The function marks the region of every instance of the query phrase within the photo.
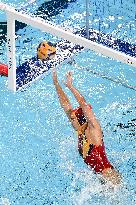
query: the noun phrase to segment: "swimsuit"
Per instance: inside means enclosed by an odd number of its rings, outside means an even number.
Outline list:
[[[103,170],[107,168],[113,168],[109,161],[108,161],[105,151],[104,143],[102,143],[102,144],[98,146],[91,144],[89,146],[89,150],[87,155],[85,159],[84,158],[84,162],[88,165],[97,173],[102,173]],[[78,137],[78,149],[81,156],[83,157],[83,136],[81,135],[79,136]]]
[[[92,145],[92,149],[89,150],[88,154],[85,159],[86,160],[84,160],[86,164],[90,165],[95,172],[100,173],[105,169],[109,168],[113,168],[113,167],[108,160],[107,156],[106,156],[104,144],[103,142],[102,144],[98,146],[94,145]]]
[[[102,173],[103,170],[109,168],[113,168],[113,167],[108,160],[106,155],[105,150],[104,143],[98,146],[91,144],[89,145],[86,138],[85,134],[78,133],[78,149],[80,154],[84,160],[84,162],[88,165],[97,173]],[[78,108],[72,111],[75,112],[76,118],[77,116],[78,121],[81,126],[85,123],[86,123],[86,119],[85,121],[84,116],[81,108]],[[90,107],[90,109],[92,109],[91,105],[89,105]],[[84,156],[84,153],[87,153],[87,155],[85,154]]]

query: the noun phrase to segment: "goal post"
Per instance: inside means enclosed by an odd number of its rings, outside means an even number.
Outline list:
[[[16,60],[15,43],[15,20],[12,14],[12,13],[7,11],[7,49],[8,65],[8,86],[9,90],[11,90],[15,92],[16,90]]]
[[[119,51],[101,44],[94,41],[89,40],[84,37],[80,36],[82,35],[75,34],[68,30],[63,30],[65,29],[61,27],[50,22],[44,20],[38,17],[32,16],[29,15],[21,12],[16,11],[14,8],[2,3],[0,3],[0,9],[4,10],[6,12],[7,16],[7,36],[8,56],[8,66],[9,70],[8,81],[8,86],[10,90],[16,91],[16,68],[15,47],[15,20],[25,23],[41,30],[48,33],[71,42],[78,45],[83,46],[83,47],[94,51],[102,54],[106,56],[130,65],[134,67],[136,67],[136,58],[133,56],[131,56]]]

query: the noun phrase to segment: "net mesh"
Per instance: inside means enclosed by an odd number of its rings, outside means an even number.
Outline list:
[[[136,1],[132,0],[128,4],[127,0],[112,0],[114,1],[106,0],[90,0],[88,6],[89,4],[89,28],[93,36],[92,40],[110,47],[113,39],[119,40],[119,43],[122,42],[124,43],[114,45],[120,49],[125,46],[125,50],[127,50],[130,55],[136,56],[136,35],[135,22],[136,16],[135,9]],[[82,2],[82,0],[70,0],[66,1],[47,1],[39,4],[38,8],[33,9],[29,5],[28,7],[24,5],[24,12],[28,13],[29,15],[33,15],[37,17],[40,17],[50,22],[55,25],[59,25],[63,29],[69,30],[74,33],[78,31],[78,32],[86,28],[86,4]],[[34,28],[28,25],[16,21],[16,60],[17,66],[21,65],[29,59],[33,58],[36,54],[37,47],[41,41],[45,40],[57,43],[64,40],[50,34]],[[4,46],[4,41],[3,39],[2,50],[0,57],[1,61],[6,63],[7,59],[5,58],[6,50],[6,46]],[[80,36],[84,33],[79,33]],[[33,3],[36,4],[36,1]]]

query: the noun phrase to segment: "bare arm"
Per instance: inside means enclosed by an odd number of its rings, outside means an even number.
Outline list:
[[[67,96],[62,89],[59,83],[57,78],[57,74],[55,68],[53,68],[52,71],[53,81],[57,92],[58,96],[61,106],[64,110],[68,117],[69,117],[70,111],[72,110],[72,106]]]
[[[87,120],[87,121],[91,127],[95,127],[95,126],[97,123],[95,116],[93,112],[90,108],[88,104],[87,104],[85,99],[76,88],[72,85],[69,89],[70,89],[71,93],[72,92],[76,99],[82,109],[85,116]]]
[[[87,104],[85,99],[80,93],[72,84],[72,75],[70,71],[67,75],[67,79],[65,83],[65,84],[70,90],[73,94],[77,101],[81,107],[86,118],[88,122],[91,127],[95,127],[100,128],[99,122],[97,120],[93,112]]]

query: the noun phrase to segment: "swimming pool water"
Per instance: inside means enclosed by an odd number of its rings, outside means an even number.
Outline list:
[[[132,1],[128,4],[127,0],[122,1],[118,0],[114,1],[109,0],[105,0],[105,3],[103,3],[103,0],[98,1],[94,0],[89,2],[89,9],[90,13],[89,18],[89,22],[90,28],[96,29],[98,31],[111,35],[116,38],[127,41],[129,43],[136,44],[136,31],[135,26],[136,28],[136,23],[135,19],[136,19],[135,9],[136,5],[135,1]],[[79,1],[74,0],[66,1],[66,3],[62,2],[62,0],[57,0],[62,3],[55,4],[51,0],[51,6],[47,6],[46,2],[42,4],[42,6],[37,9],[38,6],[30,6],[24,10],[27,12],[34,14],[39,17],[46,18],[55,24],[59,25],[63,27],[72,31],[85,27],[85,14],[86,16],[85,7],[85,1],[83,4],[82,0],[77,0]],[[31,53],[34,55],[35,48],[42,38],[51,39],[53,36],[40,32],[36,29],[27,26],[16,33],[18,40],[16,41],[18,46],[20,54],[17,54],[17,57],[23,58],[25,59],[30,57]],[[0,49],[1,52],[0,59],[1,62],[7,62],[6,51],[5,46],[1,42]],[[26,48],[26,44],[28,49],[26,58],[22,57],[23,47]],[[19,61],[24,62],[24,60],[22,59],[17,59],[17,64]],[[33,54],[31,49],[33,45]],[[41,4],[36,1],[36,4]],[[54,36],[54,41],[57,40]],[[103,5],[105,5],[104,10]],[[46,11],[49,10],[49,12]],[[26,56],[26,52],[25,55]]]
[[[91,103],[94,111],[100,121],[104,134],[104,140],[108,157],[114,166],[119,170],[123,177],[123,181],[122,185],[113,189],[107,184],[105,185],[101,184],[98,178],[84,163],[77,150],[77,138],[75,133],[59,104],[55,89],[52,82],[51,72],[43,79],[34,83],[28,88],[21,92],[13,93],[7,90],[7,79],[3,77],[0,78],[0,103],[1,107],[0,112],[0,173],[0,203],[5,204],[1,201],[7,200],[9,204],[18,205],[51,205],[117,205],[134,205],[136,202],[136,182],[135,178],[136,142],[135,144],[136,128],[136,106],[135,102],[136,96],[136,91],[125,87],[118,83],[111,81],[110,77],[123,80],[127,84],[136,86],[135,79],[136,70],[132,67],[102,56],[91,51],[86,50],[76,55],[74,65],[64,64],[57,69],[59,80],[69,97],[74,107],[78,106],[75,99],[61,81],[65,78],[65,73],[69,70],[73,71],[74,84],[82,93],[85,97],[87,101]],[[44,34],[36,29],[31,30],[31,27],[27,27],[17,33],[22,35],[20,42],[24,48],[31,46],[32,50],[31,54],[29,49],[23,53],[24,58],[35,54],[36,45],[44,38],[50,39],[58,41],[58,39],[49,35]],[[109,80],[102,77],[98,72],[107,76]],[[97,71],[95,76],[91,71]],[[22,42],[28,38],[28,42]],[[6,56],[3,57],[6,63]],[[30,38],[36,34],[36,37]]]
[[[91,172],[83,162],[77,151],[77,138],[72,128],[65,115],[60,107],[52,81],[50,74],[42,80],[35,83],[23,92],[19,92],[15,94],[9,92],[4,84],[5,79],[1,78],[1,133],[0,151],[1,155],[0,164],[1,164],[0,189],[0,193],[1,197],[8,198],[11,204],[65,204],[88,204],[99,204],[103,205],[107,204],[118,204],[122,205],[129,204],[135,204],[135,187],[136,183],[135,178],[135,116],[135,91],[126,88],[97,76],[90,74],[87,70],[76,69],[72,66],[68,65],[63,65],[58,71],[59,81],[61,82],[65,75],[65,72],[71,69],[74,73],[74,84],[79,88],[86,98],[86,100],[92,104],[93,109],[101,123],[104,133],[104,139],[108,156],[110,160],[117,168],[123,176],[123,185],[113,190],[106,185],[101,185],[96,175]],[[106,64],[100,56],[88,51],[77,55],[76,60],[79,65],[86,56],[86,61],[91,61],[89,68],[103,68]],[[65,90],[69,96],[74,106],[78,106],[73,97],[65,87]],[[111,70],[113,66],[113,63],[117,70],[121,64],[116,62],[112,62]],[[129,73],[134,72],[127,66]],[[109,65],[110,70],[110,61],[106,59]],[[83,65],[88,67],[87,63]]]

